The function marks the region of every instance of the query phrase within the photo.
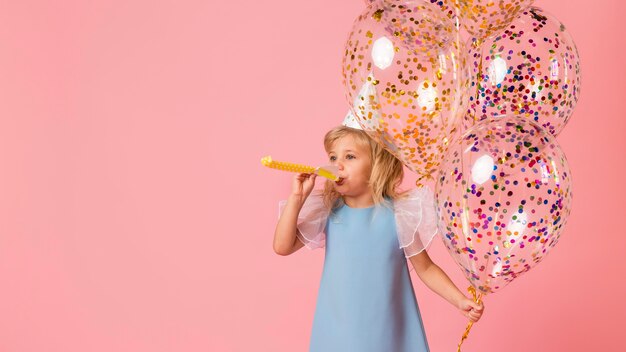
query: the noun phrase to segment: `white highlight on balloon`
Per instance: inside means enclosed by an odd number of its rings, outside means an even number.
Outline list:
[[[381,69],[385,69],[391,66],[395,54],[394,49],[393,43],[387,38],[383,36],[375,41],[373,45],[371,53],[372,59],[376,67]]]
[[[554,181],[557,186],[560,186],[560,182],[561,183],[559,175],[560,175],[559,170],[554,160],[552,159],[550,162],[552,166],[552,174],[554,178]]]
[[[488,73],[490,81],[492,85],[496,85],[502,83],[507,73],[506,61],[500,57],[495,57],[497,58],[493,59],[488,68]]]
[[[550,65],[550,73],[551,79],[555,79],[558,77],[559,73],[559,63],[557,59],[555,58],[551,58]]]
[[[446,58],[446,54],[444,53],[440,53],[438,57],[439,61],[439,70],[440,74],[446,74],[447,70]]]
[[[493,278],[496,278],[500,276],[502,269],[502,262],[500,258],[498,257],[496,263],[492,269],[491,275],[489,275]],[[495,246],[495,251],[498,251],[498,246]]]
[[[517,212],[511,217],[511,221],[508,223],[507,228],[511,233],[512,235],[517,236],[521,236],[524,232],[527,227],[528,221],[528,217],[526,212],[519,213]],[[514,233],[517,232],[517,235]],[[515,217],[515,219],[512,218]]]
[[[471,173],[472,181],[477,184],[482,184],[491,178],[494,170],[494,162],[493,158],[488,155],[483,155],[476,160],[472,166]]]
[[[542,85],[540,82],[536,81],[536,82],[529,85],[528,87],[531,92],[534,93],[534,100],[536,101],[540,101],[543,94],[542,95],[543,89]],[[539,88],[542,87],[542,89]]]
[[[542,158],[537,161],[537,164],[539,168],[540,176],[540,180],[542,185],[548,185],[553,178],[556,184],[559,184],[558,171],[554,162],[554,160],[547,160]],[[537,174],[537,171],[534,167],[533,169]]]
[[[428,80],[420,82],[417,89],[417,101],[418,105],[422,108],[422,111],[428,113],[433,111],[436,105],[437,97],[438,96],[437,91]]]

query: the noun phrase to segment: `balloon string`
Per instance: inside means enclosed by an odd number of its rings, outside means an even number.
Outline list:
[[[473,325],[473,321],[470,321],[467,326],[465,331],[458,346],[457,352],[461,352],[461,346],[463,342],[468,336],[471,329]],[[468,289],[468,293],[469,291],[472,295],[475,302],[480,305],[482,297],[482,293],[476,294],[476,290],[473,286],[469,286]]]
[[[425,181],[433,181],[434,179],[434,177],[432,175],[432,171],[430,171],[426,174],[423,174],[417,179],[415,183],[417,188],[421,188],[425,186],[426,185],[422,182]]]

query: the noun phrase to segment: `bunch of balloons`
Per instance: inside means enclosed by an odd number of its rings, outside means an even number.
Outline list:
[[[570,214],[572,201],[572,178],[566,158],[555,139],[570,119],[580,93],[580,64],[576,45],[563,24],[552,15],[533,5],[533,0],[366,0],[366,8],[355,21],[346,43],[342,71],[346,95],[352,114],[361,128],[419,175],[418,186],[427,180],[434,180],[442,241],[479,296],[496,292],[539,263],[557,243]]]

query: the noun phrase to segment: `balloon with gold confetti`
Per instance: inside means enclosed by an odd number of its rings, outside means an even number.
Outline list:
[[[534,0],[500,0],[496,1],[492,0],[447,0],[448,3],[457,4],[459,11],[459,18],[460,22],[470,35],[481,41],[503,30],[521,13],[531,6]]]
[[[436,194],[442,239],[448,251],[460,267],[471,284],[479,293],[488,294],[498,291],[540,263],[557,243],[563,232],[572,208],[572,176],[565,156],[554,137],[538,125],[523,117],[508,116],[503,118],[481,121],[467,131],[450,146],[439,174],[436,186]]]
[[[428,0],[430,3],[438,7],[439,7],[440,11],[444,13],[447,16],[452,19],[455,17],[456,13],[454,4],[454,0]],[[364,0],[365,5],[369,5],[372,3],[376,1],[394,1],[392,0]]]
[[[488,118],[513,114],[524,117],[540,125],[552,135],[557,136],[569,121],[580,95],[581,78],[579,56],[575,43],[563,24],[553,16],[535,6],[525,11],[498,35],[488,39],[473,53],[472,63],[474,72],[472,85],[476,87],[476,95],[470,98],[470,109],[463,122],[466,129],[475,123]]]
[[[469,100],[469,66],[466,59],[467,51],[456,39],[455,26],[439,7],[425,0],[392,1],[373,1],[355,21],[346,44],[342,70],[347,100],[357,120],[368,134],[388,149],[408,167],[418,173],[422,178],[434,176],[452,135],[458,131]],[[392,144],[397,148],[388,148]]]

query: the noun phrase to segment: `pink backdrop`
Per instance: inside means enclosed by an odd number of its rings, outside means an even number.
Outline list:
[[[286,258],[273,254],[272,243],[278,201],[289,194],[290,175],[263,168],[259,161],[267,153],[281,159],[311,163],[324,161],[321,139],[325,130],[340,123],[346,110],[340,76],[340,64],[344,41],[363,0],[337,1],[74,1],[3,1],[0,11],[0,351],[306,351],[324,252],[304,250]],[[574,177],[574,208],[561,240],[544,262],[499,293],[486,297],[486,316],[473,329],[464,351],[620,351],[626,292],[624,281],[626,238],[622,227],[626,152],[624,19],[626,6],[617,0],[579,1],[540,0],[535,3],[563,20],[576,41],[582,60],[583,84],[581,97],[571,122],[558,139],[568,158]],[[415,287],[432,351],[453,351],[467,323],[456,310],[430,291],[414,276]],[[429,253],[463,290],[467,283],[438,240]]]

